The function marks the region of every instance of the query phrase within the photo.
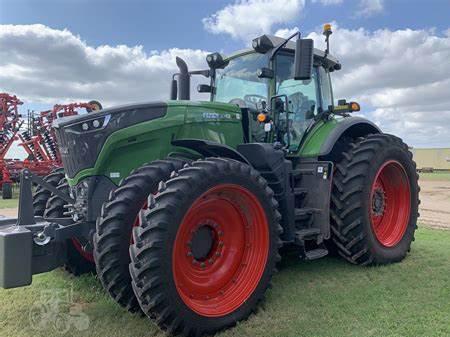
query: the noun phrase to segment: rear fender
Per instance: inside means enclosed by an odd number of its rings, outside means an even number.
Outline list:
[[[373,133],[380,133],[381,131],[375,124],[370,121],[360,117],[346,117],[344,118],[334,118],[324,121],[318,121],[311,131],[307,133],[298,154],[301,157],[314,157],[314,158],[326,156],[332,152],[335,146],[342,137],[348,136],[353,139],[362,136]]]
[[[333,149],[338,140],[342,137],[348,136],[353,139],[359,137],[364,136],[368,134],[375,133],[381,133],[380,129],[377,125],[370,121],[363,118],[357,117],[352,117],[348,118],[345,118],[339,123],[336,126],[330,133],[326,140],[321,144],[319,156],[324,156],[330,153]]]

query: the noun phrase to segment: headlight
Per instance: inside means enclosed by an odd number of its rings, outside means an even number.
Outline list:
[[[108,124],[111,118],[111,114],[107,114],[109,115],[100,116],[74,124],[70,125],[66,128],[67,132],[76,133],[83,133],[96,131],[104,129]]]

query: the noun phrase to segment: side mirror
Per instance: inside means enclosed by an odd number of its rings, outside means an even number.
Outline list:
[[[295,57],[295,63],[294,80],[310,80],[312,76],[313,63],[314,41],[311,39],[302,39],[298,38],[296,42]]]
[[[172,79],[171,84],[170,96],[170,100],[177,100],[177,94],[178,88],[177,81],[174,79]]]
[[[212,91],[212,87],[210,85],[204,84],[199,84],[197,87],[197,91],[200,93],[211,93]]]
[[[283,113],[287,111],[288,111],[288,99],[286,95],[279,95],[271,97],[271,110],[275,113]]]

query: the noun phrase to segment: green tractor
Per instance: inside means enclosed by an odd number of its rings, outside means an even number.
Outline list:
[[[212,334],[248,317],[257,307],[269,286],[283,247],[295,250],[301,259],[315,260],[332,252],[357,265],[376,265],[402,261],[410,249],[418,216],[418,177],[411,153],[401,139],[381,132],[375,124],[363,118],[350,115],[359,109],[358,103],[342,100],[335,106],[329,74],[342,67],[328,52],[314,49],[312,40],[303,38],[297,33],[286,39],[265,35],[253,40],[252,48],[225,57],[218,53],[207,55],[208,70],[189,71],[185,62],[177,57],[179,72],[173,76],[171,100],[114,107],[84,115],[59,119],[54,125],[65,169],[42,179],[25,170],[21,175],[19,218],[0,222],[0,287],[9,288],[31,284],[32,275],[64,266],[75,275],[95,270],[106,291],[121,305],[133,312],[141,311],[170,333],[191,336]],[[195,75],[207,76],[211,82],[197,86],[199,92],[210,93],[210,101],[190,101],[190,78]],[[33,207],[32,183],[40,185]],[[327,41],[332,30],[327,26],[324,33]]]

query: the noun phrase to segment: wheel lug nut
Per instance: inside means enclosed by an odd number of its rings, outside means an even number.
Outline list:
[[[224,244],[221,240],[218,244],[221,248]]]
[[[215,254],[216,256],[220,256],[221,255],[220,252],[216,252]]]
[[[223,231],[219,231],[218,234],[219,236],[223,236]]]
[[[209,262],[211,264],[213,264],[214,260],[213,259],[209,259],[208,263]]]
[[[187,255],[189,257],[193,255],[192,252],[188,252]]]
[[[203,268],[205,267],[205,263],[203,262],[199,265]]]

